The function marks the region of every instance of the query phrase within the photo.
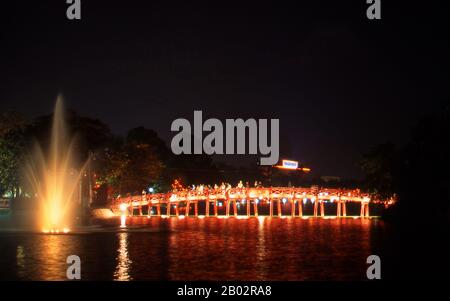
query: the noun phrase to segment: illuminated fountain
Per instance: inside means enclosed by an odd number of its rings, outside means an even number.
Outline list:
[[[80,185],[82,175],[84,168],[78,171],[74,169],[75,163],[73,151],[74,149],[74,139],[67,136],[67,134],[63,111],[62,98],[58,97],[55,108],[51,133],[50,146],[49,150],[45,154],[41,145],[37,145],[34,152],[26,166],[26,176],[30,183],[33,192],[37,198],[39,203],[38,220],[38,227],[45,233],[60,234],[69,232],[74,225],[76,211],[79,207],[81,198]]]

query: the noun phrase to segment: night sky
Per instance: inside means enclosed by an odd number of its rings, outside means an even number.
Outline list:
[[[29,117],[51,113],[58,92],[62,93],[68,106],[83,115],[100,119],[109,125],[116,134],[124,134],[128,129],[141,125],[155,130],[169,143],[172,136],[169,124],[178,117],[192,118],[194,109],[203,110],[205,118],[279,118],[283,156],[296,159],[310,167],[318,174],[351,177],[361,176],[356,165],[360,155],[374,145],[389,140],[399,144],[407,141],[410,128],[426,113],[438,110],[449,99],[449,1],[394,1],[382,0],[382,20],[367,20],[366,15],[367,1],[296,1],[280,4],[264,2],[242,2],[140,1],[82,1],[82,20],[67,20],[65,0],[47,1],[3,1],[0,5],[1,16],[0,43],[0,111],[17,110]],[[242,156],[226,162],[243,165],[248,159]]]

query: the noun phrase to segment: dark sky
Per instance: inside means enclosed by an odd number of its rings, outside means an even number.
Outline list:
[[[319,174],[360,177],[356,163],[360,154],[375,144],[390,140],[399,144],[407,140],[410,127],[424,114],[438,109],[449,97],[449,8],[448,1],[394,1],[382,0],[382,20],[371,21],[366,18],[367,1],[292,1],[292,3],[243,2],[140,1],[82,1],[82,20],[67,21],[65,0],[42,1],[5,1],[1,4],[0,111],[17,110],[31,117],[51,112],[57,93],[62,92],[68,106],[81,114],[100,119],[110,125],[114,132],[124,134],[127,129],[141,125],[156,130],[168,143],[171,137],[170,124],[176,117],[193,117],[193,109],[201,109],[207,117],[225,118],[254,117],[279,118],[283,149],[291,149],[290,157],[303,162]],[[228,162],[245,162],[245,157]]]

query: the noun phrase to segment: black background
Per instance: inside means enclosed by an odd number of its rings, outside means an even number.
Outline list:
[[[382,1],[382,20],[367,20],[365,0],[351,1],[234,2],[226,1],[81,1],[82,17],[80,21],[66,19],[67,5],[64,0],[52,1],[3,1],[1,5],[0,111],[17,110],[31,117],[51,112],[58,93],[62,93],[68,106],[82,114],[103,120],[119,135],[139,125],[155,129],[168,143],[171,137],[170,124],[176,117],[192,118],[194,109],[203,109],[205,118],[280,118],[282,156],[298,160],[319,174],[358,178],[361,174],[356,164],[360,155],[374,145],[388,140],[401,144],[409,138],[409,128],[425,114],[439,109],[448,99],[449,1]],[[234,157],[227,163],[248,164],[249,157]]]

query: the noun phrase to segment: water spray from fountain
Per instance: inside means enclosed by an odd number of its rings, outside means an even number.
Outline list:
[[[74,159],[74,145],[75,139],[68,134],[64,117],[63,102],[62,97],[59,96],[56,103],[54,112],[49,151],[44,152],[42,146],[37,144],[35,149],[26,166],[26,176],[39,203],[38,222],[40,229],[45,233],[50,233],[57,234],[69,232],[75,223],[75,214],[80,205],[81,195],[80,183],[84,172],[84,167],[75,170],[76,163]]]

